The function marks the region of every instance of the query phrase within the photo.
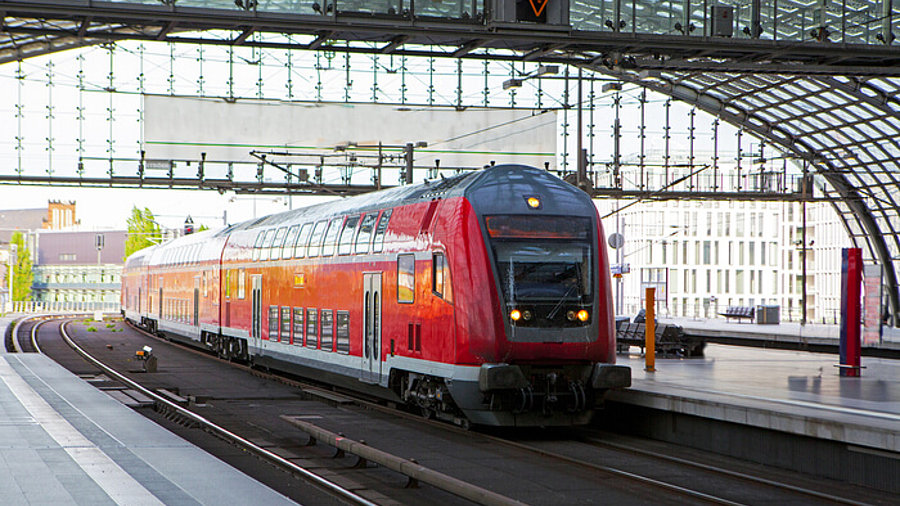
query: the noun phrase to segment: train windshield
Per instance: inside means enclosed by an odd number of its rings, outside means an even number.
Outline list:
[[[593,261],[592,257],[591,222],[590,218],[538,216],[490,216],[486,221],[502,289],[507,303],[512,305],[523,302],[578,303],[585,304],[592,300]]]

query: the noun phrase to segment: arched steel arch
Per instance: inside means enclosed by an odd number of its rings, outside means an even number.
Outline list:
[[[662,72],[642,73],[597,67],[593,69],[645,87],[693,105],[738,127],[747,130],[776,145],[782,150],[808,162],[827,182],[826,193],[834,197],[833,204],[854,244],[866,248],[869,257],[882,265],[889,307],[895,326],[900,322],[900,293],[898,289],[897,268],[900,263],[900,121],[900,79],[839,76],[807,76],[760,74]]]

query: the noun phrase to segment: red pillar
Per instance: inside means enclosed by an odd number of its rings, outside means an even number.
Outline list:
[[[861,346],[860,319],[861,309],[860,305],[862,272],[863,268],[861,248],[843,248],[842,253],[842,283],[840,345],[840,375],[848,377],[860,377],[860,354]]]

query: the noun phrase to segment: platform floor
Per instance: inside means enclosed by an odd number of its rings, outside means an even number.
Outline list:
[[[152,422],[66,370],[47,357],[39,354],[10,354],[3,350],[0,354],[0,488],[3,505],[34,504],[77,504],[92,505],[115,504],[140,505],[163,504],[296,504]],[[0,331],[4,331],[9,320],[0,319]]]
[[[610,393],[609,399],[649,407],[849,443],[881,450],[900,452],[900,360],[864,357],[861,364],[866,367],[859,378],[840,377],[836,368],[837,356],[830,354],[709,344],[703,358],[656,358],[656,372],[646,372],[644,358],[634,346],[628,354],[619,354],[618,363],[632,367],[633,384],[631,389]]]

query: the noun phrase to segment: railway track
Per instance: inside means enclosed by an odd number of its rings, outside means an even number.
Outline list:
[[[799,504],[841,503],[846,504],[867,504],[863,501],[850,500],[833,493],[823,492],[769,478],[763,478],[740,471],[671,455],[653,455],[649,452],[618,442],[612,442],[601,434],[577,430],[575,439],[570,436],[527,438],[521,439],[518,432],[495,434],[469,432],[444,423],[426,420],[420,416],[396,410],[367,399],[352,398],[352,403],[431,430],[454,434],[471,445],[489,444],[496,453],[500,446],[516,450],[518,460],[526,461],[530,458],[544,463],[537,466],[562,466],[575,476],[591,476],[604,478],[601,482],[612,480],[632,483],[623,487],[641,489],[631,500],[649,492],[666,502],[676,503],[686,501],[725,504],[751,504],[767,501],[789,501]],[[231,367],[250,372],[256,376],[286,384],[317,396],[322,387],[251,368],[245,365],[227,362]],[[174,345],[192,353],[203,355],[206,360],[224,361],[204,352],[179,345]],[[332,400],[345,396],[326,392],[321,395]],[[349,427],[347,437],[353,437],[357,427]],[[195,420],[192,415],[184,414],[185,419]],[[526,496],[519,499],[525,502],[532,502]],[[179,406],[176,412],[186,409]]]

